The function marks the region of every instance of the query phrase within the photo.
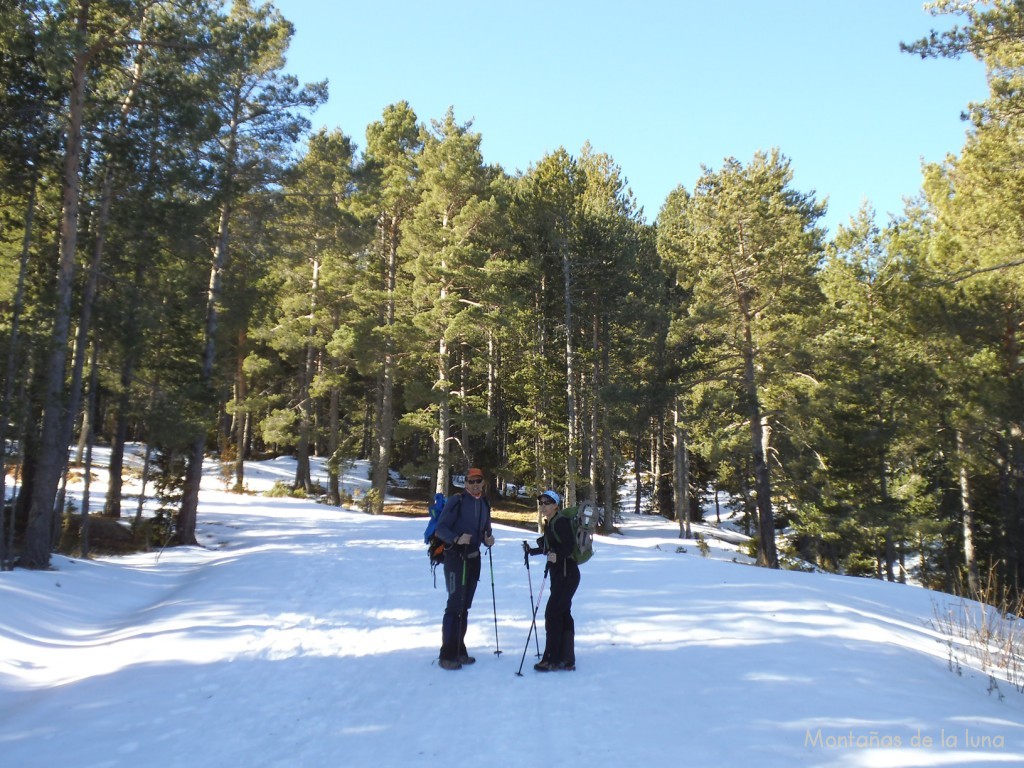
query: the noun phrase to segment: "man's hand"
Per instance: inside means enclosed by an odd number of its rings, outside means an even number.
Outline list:
[[[492,547],[495,542],[494,536],[489,534],[484,536],[483,542],[485,546],[489,548]]]

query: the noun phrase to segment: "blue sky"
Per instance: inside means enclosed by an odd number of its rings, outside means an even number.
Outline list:
[[[869,200],[883,222],[919,191],[921,161],[934,162],[962,149],[966,127],[959,117],[966,104],[986,97],[983,67],[975,60],[925,60],[899,52],[899,45],[951,24],[951,18],[929,16],[919,0],[621,0],[413,1],[275,0],[275,5],[297,27],[286,69],[305,81],[328,79],[331,100],[313,116],[314,125],[340,129],[364,147],[366,127],[391,103],[407,99],[422,122],[442,118],[448,107],[481,134],[484,162],[521,172],[561,146],[576,155],[586,141],[619,164],[648,220],[653,221],[670,191],[680,184],[692,189],[704,165],[717,169],[727,156],[747,162],[757,150],[777,147],[792,161],[795,188],[830,200],[825,223],[832,232]]]

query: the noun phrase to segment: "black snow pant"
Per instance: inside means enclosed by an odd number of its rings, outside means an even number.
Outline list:
[[[452,546],[445,551],[444,574],[448,597],[442,624],[442,643],[440,651],[440,658],[454,661],[463,655],[468,655],[465,643],[465,637],[468,625],[468,614],[472,604],[481,571],[481,559],[479,550],[466,551],[464,547]]]
[[[570,666],[575,666],[574,638],[574,620],[571,613],[572,600],[580,584],[580,572],[578,564],[573,559],[565,559],[561,563],[557,563],[549,568],[550,592],[545,611],[545,621],[546,641],[542,660],[551,663],[560,663]]]

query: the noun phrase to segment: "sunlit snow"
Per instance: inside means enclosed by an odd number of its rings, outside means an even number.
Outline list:
[[[434,587],[422,541],[423,520],[364,514],[297,499],[226,493],[212,464],[202,489],[198,533],[203,546],[84,561],[55,555],[53,571],[0,573],[0,763],[11,766],[373,766],[702,766],[737,757],[765,766],[965,766],[1024,763],[1024,694],[952,650],[933,622],[937,612],[957,608],[956,599],[911,586],[831,575],[755,568],[741,552],[736,533],[699,525],[711,548],[705,557],[695,541],[680,541],[676,525],[650,515],[625,515],[617,536],[600,536],[575,601],[577,672],[534,673],[535,641],[527,645],[531,597],[547,599],[540,567],[526,573],[520,543],[530,533],[499,524],[493,554],[494,597],[486,558],[466,640],[478,663],[451,673],[436,666],[444,593]],[[248,466],[247,485],[254,493],[293,476],[295,462],[285,459]],[[344,479],[349,492],[367,487],[365,465],[355,465]],[[101,485],[92,489],[93,504],[103,503]]]

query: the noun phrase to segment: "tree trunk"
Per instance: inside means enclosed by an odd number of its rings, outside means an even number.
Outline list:
[[[84,460],[84,454],[86,449],[87,437],[88,433],[92,426],[90,421],[91,417],[88,408],[83,408],[81,412],[81,423],[74,453],[74,457],[71,461],[71,466],[81,466]]]
[[[310,450],[312,423],[312,401],[310,393],[316,359],[315,336],[315,316],[317,309],[317,296],[319,289],[320,260],[318,256],[313,257],[310,308],[311,326],[308,334],[310,338],[306,350],[305,364],[301,374],[299,398],[300,418],[299,438],[296,452],[297,464],[294,488],[302,487],[308,493],[312,493],[312,484],[310,462]]]
[[[547,488],[544,472],[548,464],[546,459],[548,447],[541,428],[541,414],[548,413],[549,400],[547,387],[542,385],[538,393],[538,402],[532,413],[534,452],[534,491],[539,492]],[[548,333],[547,324],[542,322],[535,340],[534,354],[536,360],[544,360],[548,346]],[[533,309],[536,317],[541,317],[542,297],[547,296],[548,282],[546,273],[541,273],[538,296],[534,298]],[[537,532],[542,531],[543,516],[538,506],[535,519]]]
[[[464,465],[468,467],[477,465],[477,460],[471,448],[471,444],[468,414],[468,396],[467,383],[469,379],[469,366],[465,344],[460,347],[459,356],[459,369],[460,373],[459,388],[460,398],[459,402],[461,430],[461,449]]]
[[[601,445],[603,460],[604,486],[604,505],[606,511],[604,517],[603,532],[610,533],[614,531],[615,513],[618,501],[616,483],[617,479],[616,464],[613,449],[608,403],[602,399],[601,408],[601,430],[602,434]],[[602,349],[601,353],[602,369],[602,381],[607,381],[609,377],[609,350],[610,344],[605,331],[602,335]]]
[[[114,436],[111,445],[110,458],[108,464],[108,486],[103,511],[105,517],[117,518],[121,517],[121,497],[123,490],[124,453],[128,430],[128,420],[123,410],[119,409],[115,417]],[[124,406],[124,399],[120,404]]]
[[[392,333],[395,323],[395,307],[397,288],[398,258],[398,248],[400,237],[400,220],[393,215],[389,218],[386,237],[387,257],[385,284],[386,295],[384,313],[385,338],[382,370],[380,376],[379,410],[376,422],[375,452],[372,470],[373,488],[376,492],[374,513],[382,514],[391,458],[391,451],[394,416],[394,383],[396,363]]]
[[[219,320],[217,306],[220,298],[222,275],[227,256],[229,223],[232,211],[229,195],[222,207],[218,225],[218,236],[211,269],[207,299],[205,331],[205,344],[200,377],[201,391],[204,395],[212,396],[217,328]],[[195,533],[197,520],[198,500],[201,483],[206,444],[206,432],[201,427],[191,447],[186,469],[182,501],[177,521],[175,539],[180,545],[198,545]]]
[[[600,421],[599,417],[601,376],[599,352],[599,317],[595,314],[592,319],[592,353],[593,357],[589,408],[587,412],[589,429],[589,451],[588,470],[591,499],[596,507],[602,504],[607,508],[609,499],[602,500],[599,492],[600,474],[599,464],[602,454],[600,449],[601,441]],[[605,525],[609,524],[605,515]]]
[[[82,300],[79,322],[75,338],[75,346],[73,355],[71,383],[69,391],[68,414],[64,428],[66,438],[65,442],[70,443],[74,429],[74,421],[77,415],[81,398],[83,373],[91,325],[92,312],[99,284],[99,275],[105,243],[105,234],[110,215],[113,193],[113,175],[108,159],[104,172],[100,198],[100,208],[95,227],[96,231],[93,252]],[[86,441],[85,435],[92,426],[88,423],[90,418],[87,408],[83,413],[83,422],[74,463],[80,464]]]
[[[153,450],[152,446],[147,442],[146,450],[143,459],[143,466],[140,487],[139,497],[133,524],[133,528],[137,531],[141,524],[145,500],[145,495],[148,482]]]
[[[635,439],[633,456],[634,466],[634,480],[635,486],[634,509],[634,514],[639,515],[641,512],[642,486],[641,461],[641,436],[638,434]]]
[[[71,302],[77,244],[80,192],[80,160],[84,107],[86,70],[90,53],[85,43],[89,30],[89,0],[80,0],[78,7],[77,31],[79,42],[72,65],[64,171],[63,210],[59,259],[55,292],[55,310],[47,361],[39,455],[29,504],[28,521],[20,563],[26,568],[41,569],[49,567],[51,552],[56,531],[54,506],[60,475],[67,456],[67,443],[61,444],[65,414],[64,391],[67,341],[69,336]]]
[[[576,506],[576,488],[578,440],[575,390],[575,378],[576,380],[572,304],[572,282],[568,250],[563,246],[562,260],[564,289],[564,310],[566,334],[566,416],[568,433],[565,461],[565,507]]]
[[[437,440],[437,471],[435,481],[434,493],[447,494],[449,479],[449,444],[450,414],[448,368],[448,349],[446,340],[442,337],[438,343],[437,370],[437,381],[436,386],[440,399],[438,407]],[[446,290],[442,289],[442,295]]]
[[[100,266],[103,259],[114,194],[114,173],[112,156],[108,154],[103,160],[103,171],[99,199],[99,212],[91,226],[94,231],[93,253],[82,298],[79,322],[76,334],[66,416],[63,428],[62,445],[70,444],[74,430],[74,423],[81,403],[83,373],[90,335],[92,314],[99,287]],[[142,80],[142,56],[136,56],[131,85],[121,103],[120,120],[115,132],[116,137],[124,136],[129,115]],[[92,428],[90,411],[86,408],[83,412],[83,423],[74,462],[80,465],[87,441],[87,436]],[[65,484],[62,484],[56,507],[58,511],[64,507]],[[67,456],[65,452],[61,469],[62,476],[66,473]],[[144,27],[148,9],[143,12],[140,29]]]
[[[190,545],[198,544],[195,533],[197,519],[198,497],[202,476],[202,467],[205,454],[206,437],[204,432],[194,440],[189,453],[184,480],[183,497],[176,525],[176,540],[179,544]]]
[[[967,570],[967,582],[971,597],[976,598],[981,594],[981,579],[978,569],[978,559],[974,547],[974,506],[971,500],[971,482],[967,472],[967,464],[964,448],[964,432],[956,429],[956,455],[959,478],[959,490],[961,490],[961,522],[964,533],[964,566]]]
[[[744,381],[748,406],[748,414],[755,483],[755,492],[758,516],[758,552],[757,561],[759,565],[771,568],[779,568],[775,537],[775,530],[771,496],[770,478],[764,445],[764,429],[755,375],[754,349],[750,325],[748,321],[745,326],[744,371]]]
[[[233,422],[233,430],[235,434],[236,450],[234,465],[234,492],[239,493],[244,492],[245,466],[248,449],[248,407],[246,402],[248,397],[247,379],[244,368],[244,361],[248,351],[247,336],[247,330],[243,327],[239,332],[237,347],[235,373],[235,410]]]
[[[96,408],[98,375],[97,371],[98,343],[94,342],[90,362],[90,369],[89,386],[86,410],[87,414],[85,432],[84,488],[82,499],[80,539],[80,554],[82,558],[89,558],[89,517],[91,482],[92,456],[94,440],[94,413]]]
[[[886,579],[890,582],[896,582],[897,551],[895,544],[894,532],[891,514],[891,500],[888,495],[887,468],[884,453],[879,459],[879,492],[881,508],[886,516],[885,523],[886,528],[885,537],[885,549],[884,554]]]
[[[680,532],[680,538],[687,539],[692,538],[692,531],[690,523],[689,472],[689,459],[685,428],[680,418],[678,405],[673,409],[674,484],[674,506],[678,521]]]
[[[111,448],[111,457],[108,466],[108,489],[103,514],[108,517],[117,518],[121,517],[121,498],[123,483],[122,478],[125,446],[127,441],[129,424],[128,413],[131,401],[131,387],[134,380],[135,360],[135,353],[133,349],[128,349],[122,365],[118,403],[115,417],[114,436]]]
[[[487,401],[486,405],[489,425],[486,435],[485,444],[489,456],[494,457],[500,464],[505,452],[504,445],[498,445],[497,434],[505,434],[505,430],[501,428],[498,403],[498,379],[499,363],[497,345],[495,341],[493,332],[488,328],[487,337],[488,348],[487,363]]]
[[[603,403],[601,412],[602,430],[601,444],[603,461],[604,487],[604,507],[606,511],[603,523],[602,530],[607,533],[613,532],[615,528],[615,515],[618,503],[618,496],[616,484],[617,475],[615,458],[609,421],[608,405]]]
[[[340,473],[340,458],[339,454],[340,444],[339,438],[340,418],[339,414],[340,408],[340,394],[337,386],[332,386],[330,391],[328,421],[328,454],[330,458],[328,462],[328,490],[327,503],[334,506],[341,506],[341,499],[339,479]]]
[[[666,421],[668,417],[667,412],[664,418],[658,420],[656,432],[655,446],[656,450],[655,459],[657,468],[654,477],[655,486],[654,491],[658,513],[669,519],[674,516],[674,493],[672,480],[673,468],[668,461],[671,450],[669,437],[666,433]]]

